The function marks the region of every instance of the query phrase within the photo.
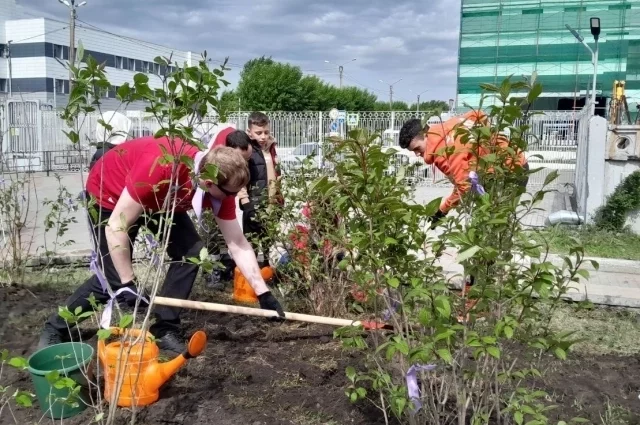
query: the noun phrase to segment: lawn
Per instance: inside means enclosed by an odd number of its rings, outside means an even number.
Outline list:
[[[532,232],[532,238],[542,243],[547,243],[551,253],[560,254],[567,254],[571,246],[574,246],[574,239],[578,240],[580,244],[584,247],[586,255],[590,257],[611,258],[640,261],[640,236],[627,232],[614,233],[597,229],[592,227],[582,228],[559,226]]]

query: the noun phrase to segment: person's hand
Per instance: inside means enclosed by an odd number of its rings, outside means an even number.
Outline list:
[[[279,317],[275,317],[269,318],[269,320],[278,321],[282,321],[286,318],[283,310],[279,302],[273,295],[270,291],[268,291],[258,296],[259,302],[261,309],[269,310],[273,310],[277,311]]]
[[[439,209],[438,210],[434,215],[429,218],[429,220],[431,223],[430,229],[433,230],[435,229],[441,220],[443,218],[447,215],[444,213]]]

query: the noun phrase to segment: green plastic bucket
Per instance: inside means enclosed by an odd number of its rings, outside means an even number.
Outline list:
[[[90,400],[87,379],[83,373],[89,371],[89,379],[91,379],[90,364],[95,350],[87,343],[69,342],[49,346],[39,350],[31,355],[28,360],[28,369],[30,373],[40,407],[44,414],[54,419],[59,419],[71,417],[85,410]],[[56,388],[47,378],[50,372],[58,370],[59,378],[69,378],[82,388],[77,395],[70,395],[72,391],[69,387]],[[58,386],[64,383],[59,381]]]

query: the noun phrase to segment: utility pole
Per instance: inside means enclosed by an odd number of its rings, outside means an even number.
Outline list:
[[[402,79],[401,77],[400,79],[391,84],[389,84],[389,94],[390,98],[389,100],[390,106],[390,110],[393,110],[393,86],[399,82],[403,80]],[[385,83],[385,81],[381,80],[379,80],[380,82]]]
[[[86,1],[83,1],[77,4],[76,5],[76,0],[57,0],[62,4],[68,7],[70,11],[70,21],[69,26],[70,30],[69,53],[69,61],[71,65],[75,65],[75,26],[77,15],[76,10],[86,4]],[[69,73],[69,85],[70,92],[73,87],[73,74],[70,68]]]
[[[11,46],[12,40],[8,40],[5,50],[5,56],[7,57],[8,61],[8,88],[9,98],[13,97],[12,96],[12,71],[11,50]]]
[[[422,91],[421,93],[417,94],[417,103],[416,112],[418,113],[420,110],[420,100],[421,94],[425,93],[430,90],[427,89],[427,90]],[[413,93],[412,89],[411,91],[410,89],[409,91]]]
[[[343,86],[343,77],[344,65],[351,62],[356,61],[356,58],[355,58],[338,66],[339,74],[339,88],[341,89]],[[327,60],[323,61],[326,63],[332,64],[332,62]]]

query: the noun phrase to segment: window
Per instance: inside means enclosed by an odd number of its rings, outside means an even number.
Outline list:
[[[133,59],[128,58],[126,59],[127,63],[127,67],[125,69],[131,70],[134,71],[135,69],[135,60]]]
[[[142,61],[142,72],[149,73],[150,71],[150,63],[146,61]]]
[[[151,66],[152,64],[153,69],[152,73],[155,74],[160,75],[160,65],[156,63],[152,63]]]
[[[65,85],[65,80],[58,79],[54,79],[55,89],[55,93],[58,94],[66,94]]]
[[[120,69],[124,69],[124,58],[119,56],[115,56],[115,68]]]
[[[54,58],[60,59],[63,60],[64,58],[64,50],[63,46],[54,44],[53,47],[53,52]]]
[[[0,92],[1,92],[5,93],[8,92],[8,80],[6,79],[0,79]]]

